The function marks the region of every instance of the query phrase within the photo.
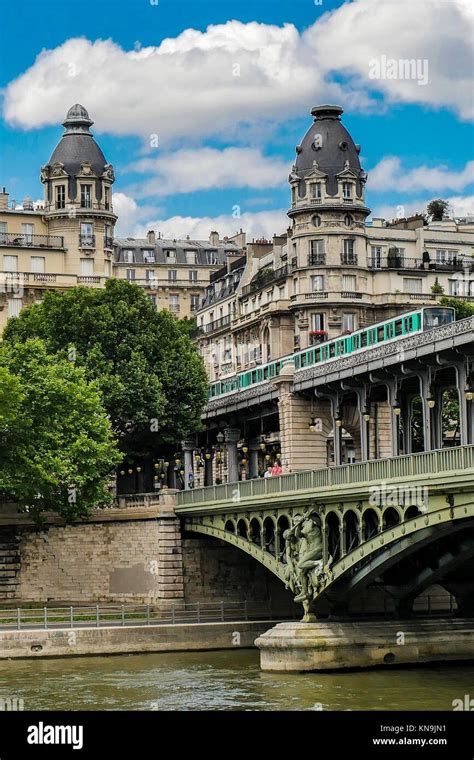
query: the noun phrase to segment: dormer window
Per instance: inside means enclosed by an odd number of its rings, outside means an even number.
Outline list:
[[[123,259],[124,263],[133,263],[135,259],[134,252],[132,249],[127,249],[123,250]]]
[[[316,182],[311,184],[311,197],[314,199],[318,199],[318,200],[322,198],[322,186],[320,182]]]
[[[66,191],[65,185],[56,185],[55,191],[56,193],[55,199],[55,203],[56,209],[64,209],[66,204],[66,194],[65,189]]]
[[[343,185],[343,198],[346,199],[351,199],[352,197],[352,184],[349,182],[344,182]]]
[[[165,251],[166,262],[171,263],[176,261],[176,251],[173,249],[169,249]]]
[[[187,264],[196,264],[196,251],[191,250],[187,250],[185,253],[186,261]]]
[[[143,253],[143,259],[144,263],[155,263],[155,253],[153,249],[149,249],[145,250],[144,248]]]
[[[92,184],[81,184],[81,208],[92,208]]]

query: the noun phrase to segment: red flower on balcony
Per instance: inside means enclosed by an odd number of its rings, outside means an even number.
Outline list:
[[[310,331],[309,334],[311,336],[319,336],[319,337],[328,335],[326,330],[312,330],[314,331]]]

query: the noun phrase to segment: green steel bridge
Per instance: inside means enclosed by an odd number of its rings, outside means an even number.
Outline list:
[[[302,471],[269,478],[256,479],[179,492],[175,512],[183,519],[185,530],[223,540],[251,556],[284,582],[288,583],[286,536],[291,526],[310,510],[320,518],[324,572],[311,606],[311,611],[345,612],[356,608],[358,598],[375,589],[397,613],[410,613],[416,598],[433,584],[439,584],[456,599],[458,610],[464,614],[474,614],[474,445],[468,445],[311,471]]]

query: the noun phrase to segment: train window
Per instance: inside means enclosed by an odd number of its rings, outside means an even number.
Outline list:
[[[360,334],[360,347],[366,347],[368,344],[367,339],[368,341],[367,331],[364,331],[364,332]]]
[[[428,330],[437,327],[449,324],[454,321],[454,314],[452,309],[448,308],[427,308],[423,310],[423,329]]]

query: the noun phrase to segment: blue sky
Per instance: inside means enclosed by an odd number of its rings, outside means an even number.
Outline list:
[[[168,0],[83,0],[79,5],[57,0],[22,0],[21,6],[6,3],[2,9],[0,86],[2,95],[0,181],[18,202],[27,194],[40,199],[39,169],[48,159],[61,134],[60,123],[70,105],[81,101],[94,120],[93,133],[116,171],[115,200],[120,234],[141,234],[150,226],[172,235],[206,236],[212,227],[228,235],[243,227],[251,236],[281,231],[285,226],[289,196],[287,178],[296,146],[311,123],[310,108],[320,102],[339,102],[345,109],[343,120],[356,142],[362,143],[363,167],[368,171],[367,200],[375,215],[395,216],[402,205],[404,213],[420,210],[431,197],[446,197],[457,215],[474,214],[473,152],[472,7],[470,0],[298,0],[220,1]],[[399,60],[416,60],[419,72],[407,79],[397,67]],[[383,62],[392,62],[393,79]]]

